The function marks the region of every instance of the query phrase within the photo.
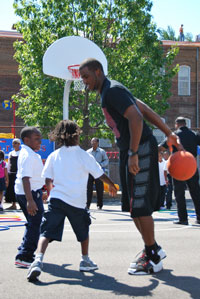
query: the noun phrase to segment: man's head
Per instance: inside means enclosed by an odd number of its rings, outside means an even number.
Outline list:
[[[99,145],[99,139],[95,137],[93,139],[92,137],[91,144],[94,150],[96,150]]]
[[[14,140],[13,138],[12,144],[15,151],[19,151],[21,142],[20,139],[16,138]]]
[[[102,64],[97,60],[92,58],[89,58],[84,61],[81,64],[79,68],[80,74],[87,89],[94,91],[96,90],[96,91],[100,92],[105,77]]]
[[[177,129],[181,127],[186,126],[186,121],[184,117],[180,116],[176,118],[175,123],[175,128]]]
[[[25,145],[29,146],[29,147],[35,151],[36,151],[40,150],[41,140],[41,132],[35,127],[26,127],[24,128],[23,128],[20,134],[20,136]]]

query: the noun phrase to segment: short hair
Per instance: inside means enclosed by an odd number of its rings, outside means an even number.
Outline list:
[[[21,143],[20,139],[16,138],[14,139],[13,139],[12,143],[16,143],[21,144]]]
[[[23,142],[25,137],[26,137],[30,138],[32,134],[34,134],[41,135],[41,134],[40,130],[35,127],[25,127],[21,130],[20,134],[20,138],[21,138]]]
[[[5,157],[5,154],[3,150],[0,150],[0,159],[1,157],[4,161]]]
[[[185,126],[186,124],[186,119],[184,117],[180,116],[176,118],[175,123],[177,123],[177,124]]]
[[[84,69],[82,68],[88,67],[89,70],[94,71],[98,69],[99,69],[104,73],[103,67],[101,63],[97,60],[93,58],[89,58],[85,60],[80,64],[79,70]]]
[[[93,137],[92,140],[94,140],[99,143],[99,138],[95,137]]]
[[[78,139],[81,132],[80,128],[79,127],[74,121],[66,120],[62,120],[56,125],[55,129],[51,132],[50,131],[49,137],[51,141],[55,141],[58,142],[58,145],[72,146],[76,146],[78,143]]]

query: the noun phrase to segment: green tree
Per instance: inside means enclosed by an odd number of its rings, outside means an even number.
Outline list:
[[[64,81],[44,75],[42,71],[42,59],[46,50],[54,41],[65,36],[76,35],[81,35],[95,42],[104,52],[108,60],[109,70],[109,77],[119,81],[126,85],[133,93],[137,97],[141,99],[162,115],[168,106],[166,100],[170,95],[169,91],[171,79],[178,69],[170,67],[177,52],[175,47],[165,54],[156,33],[156,26],[151,21],[151,12],[152,3],[148,0],[64,0],[14,0],[15,13],[22,19],[16,25],[17,30],[23,34],[24,41],[16,41],[15,46],[16,52],[15,57],[19,65],[19,73],[22,79],[20,92],[14,96],[19,108],[17,112],[24,120],[27,125],[54,126],[62,117],[62,102],[64,86]],[[88,137],[94,135],[94,128],[98,128],[97,132],[98,136],[113,139],[113,135],[107,128],[100,108],[99,95],[70,91],[70,119],[76,120],[82,128],[86,146],[88,142]]]

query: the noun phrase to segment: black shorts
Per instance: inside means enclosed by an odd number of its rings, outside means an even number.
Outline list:
[[[128,172],[128,187],[130,199],[130,207],[131,217],[134,218],[145,216],[150,216],[155,211],[159,210],[160,206],[160,184],[158,164],[158,146],[155,138],[152,134],[147,141],[139,145],[138,153],[140,172],[135,176]],[[128,164],[127,167],[128,170]]]
[[[79,242],[85,241],[88,237],[89,230],[89,226],[91,223],[90,215],[88,211],[89,210],[74,207],[66,203],[59,199],[55,198],[51,198],[48,207],[48,211],[44,213],[41,226],[41,236],[48,238],[51,241],[55,240],[57,241],[61,241],[64,227],[65,217],[67,217],[77,238]]]
[[[6,189],[5,180],[4,176],[3,178],[0,178],[0,191],[5,191]]]

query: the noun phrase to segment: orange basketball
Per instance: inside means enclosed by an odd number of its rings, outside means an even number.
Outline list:
[[[195,174],[197,167],[197,163],[195,158],[190,152],[184,151],[177,151],[169,157],[167,164],[167,168],[171,176],[177,180],[184,181],[189,179]]]

